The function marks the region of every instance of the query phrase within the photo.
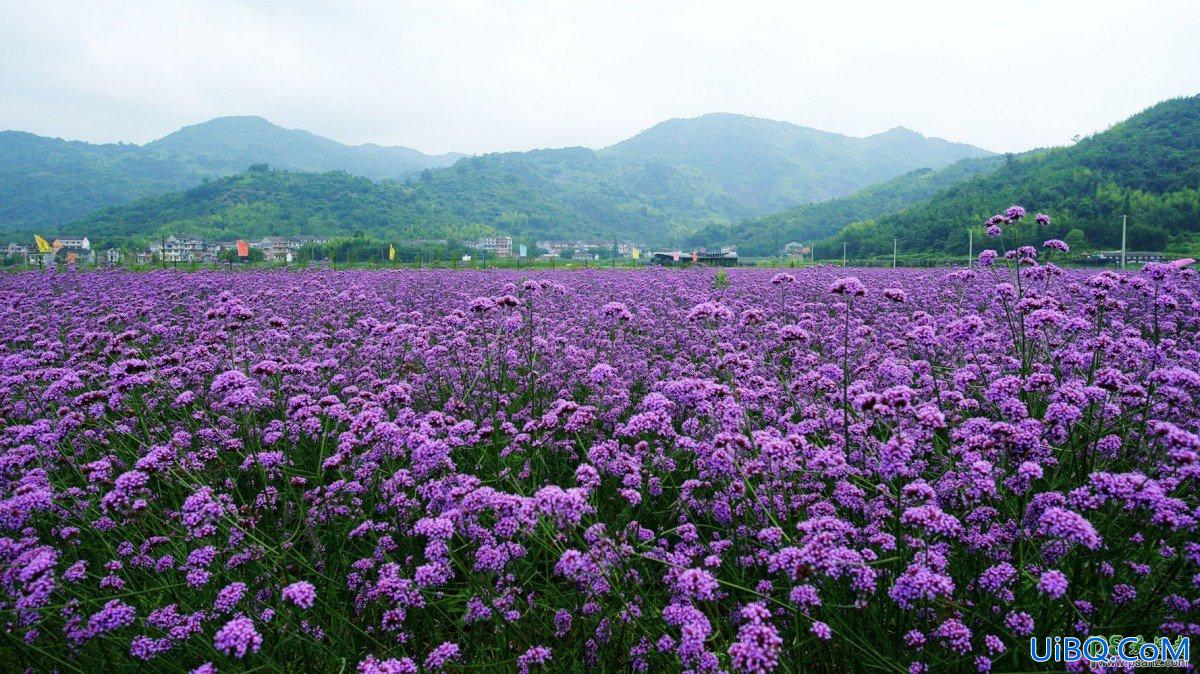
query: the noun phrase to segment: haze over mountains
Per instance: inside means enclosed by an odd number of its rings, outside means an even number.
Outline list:
[[[993,154],[969,145],[953,143],[899,127],[861,139],[781,122],[725,113],[714,113],[691,119],[675,119],[664,122],[599,152],[602,157],[615,158],[628,164],[667,165],[685,172],[694,171],[721,194],[756,214],[774,212],[794,205],[831,199],[919,167],[939,168],[963,158]]]
[[[0,231],[49,227],[54,229],[103,207],[126,203],[145,197],[193,187],[205,179],[244,171],[252,164],[265,162],[285,169],[310,172],[341,170],[374,179],[402,178],[422,169],[450,165],[463,154],[427,155],[411,148],[371,145],[350,146],[300,130],[283,129],[259,117],[223,117],[187,127],[142,146],[127,144],[96,144],[43,137],[18,131],[0,131]]]
[[[233,173],[242,171],[252,164],[265,162],[289,170],[311,172],[339,170],[373,179],[400,178],[422,169],[446,166],[466,155],[458,153],[429,155],[408,147],[367,144],[351,146],[301,130],[283,129],[258,116],[235,116],[218,118],[186,127],[145,145],[144,150],[155,155],[186,158],[206,171]]]
[[[734,244],[750,255],[775,254],[787,241],[814,242],[818,257],[841,258],[843,241],[850,256],[891,255],[893,238],[903,251],[961,255],[967,252],[968,228],[975,228],[976,251],[989,244],[981,223],[1014,202],[1051,215],[1050,227],[1037,227],[1031,218],[1006,230],[1013,241],[1038,245],[1050,237],[1065,238],[1077,249],[1112,249],[1120,246],[1121,215],[1129,216],[1128,245],[1134,250],[1171,251],[1182,256],[1200,254],[1200,95],[1167,100],[1071,146],[1029,152],[1013,156],[966,159],[940,170],[919,170],[836,200],[796,207],[759,218],[703,228],[688,240],[693,246]]]
[[[1071,146],[1005,156],[898,128],[863,139],[767,120],[724,113],[664,122],[606,149],[564,148],[463,157],[426,155],[404,148],[350,147],[300,131],[286,131],[258,118],[225,118],[188,128],[144,146],[90,145],[9,132],[0,135],[0,235],[87,234],[95,240],[140,240],[178,232],[221,238],[303,234],[374,237],[381,240],[475,237],[499,231],[530,243],[540,239],[627,239],[658,246],[734,246],[747,255],[773,255],[788,241],[815,242],[819,257],[840,257],[843,241],[853,257],[890,253],[894,237],[904,251],[964,255],[968,228],[975,228],[978,246],[986,245],[981,222],[1013,202],[1052,215],[1052,225],[1040,228],[1029,222],[1006,229],[1015,242],[1038,243],[1049,237],[1066,238],[1077,250],[1118,246],[1121,214],[1130,216],[1130,248],[1200,254],[1200,95],[1167,100]]]
[[[213,228],[233,233],[231,210],[283,197],[262,183],[276,172],[262,172],[220,185],[239,185],[238,193],[168,221],[145,214],[160,208],[153,201],[98,214],[97,209],[195,187],[204,179],[232,175],[257,164],[301,172],[341,171],[382,183],[372,186],[350,181],[379,198],[368,217],[343,222],[321,221],[322,234],[419,230],[422,214],[443,213],[460,230],[496,229],[523,237],[619,236],[660,241],[710,223],[727,223],[796,205],[833,198],[920,167],[941,167],[962,158],[989,155],[985,150],[898,129],[861,139],[780,122],[731,114],[715,114],[667,121],[605,149],[571,148],[462,157],[458,155],[429,156],[407,148],[344,145],[306,132],[282,129],[258,117],[220,118],[181,130],[146,145],[93,145],[10,132],[0,134],[0,231],[79,231],[85,215],[90,235],[143,235]],[[308,225],[263,217],[253,223],[252,231],[285,231]],[[305,177],[271,183],[295,191]],[[324,190],[339,181],[321,180]]]

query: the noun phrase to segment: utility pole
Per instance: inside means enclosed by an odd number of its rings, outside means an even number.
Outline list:
[[[1126,269],[1126,249],[1127,219],[1127,215],[1122,215],[1122,232],[1121,255],[1121,269]]]
[[[897,240],[895,237],[893,240],[893,263],[892,268],[895,269],[897,265]]]
[[[968,266],[974,266],[973,245],[973,229],[969,229],[969,245],[968,262]]]
[[[847,264],[847,257],[846,253],[847,249],[847,242],[843,240],[843,268],[846,268]]]

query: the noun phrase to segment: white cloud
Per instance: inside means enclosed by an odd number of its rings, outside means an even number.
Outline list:
[[[560,0],[445,0],[438,2],[324,2],[146,1],[103,3],[20,1],[0,4],[0,127],[87,140],[145,142],[184,125],[227,114],[258,114],[284,126],[307,129],[347,142],[399,143],[431,152],[476,152],[571,145],[605,146],[666,118],[729,110],[863,136],[899,124],[1001,151],[1065,143],[1075,134],[1094,132],[1163,98],[1200,92],[1195,73],[1200,57],[1200,4],[1165,0],[1136,7],[1120,2],[894,3],[872,2],[564,2]]]

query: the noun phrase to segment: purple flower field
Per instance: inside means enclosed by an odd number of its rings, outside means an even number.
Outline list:
[[[0,275],[0,614],[5,626],[0,668],[6,671],[469,671],[1030,671],[1030,636],[1200,635],[1200,280],[1187,266],[1157,265],[1126,273],[1062,270],[1023,248],[975,270],[796,270],[476,271],[57,272]]]

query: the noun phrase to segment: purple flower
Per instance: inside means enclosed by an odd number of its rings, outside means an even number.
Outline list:
[[[1071,543],[1076,543],[1093,550],[1097,549],[1102,545],[1102,540],[1094,526],[1079,514],[1059,507],[1050,507],[1043,512],[1038,521],[1038,530],[1041,534],[1058,538]]]
[[[236,582],[228,585],[219,591],[213,606],[214,613],[228,613],[232,611],[241,600],[247,590],[246,583]]]
[[[106,603],[104,607],[89,618],[87,629],[87,638],[91,638],[105,633],[115,631],[133,624],[136,614],[135,609],[122,601],[114,599]]]
[[[456,643],[450,642],[443,642],[429,653],[425,660],[423,665],[425,669],[432,671],[439,671],[449,663],[458,659],[460,654],[460,648]]]
[[[311,608],[314,604],[316,599],[316,589],[312,584],[306,581],[297,581],[283,588],[281,594],[282,598],[303,609]]]
[[[1033,632],[1035,625],[1033,619],[1028,613],[1020,612],[1009,612],[1005,618],[1004,623],[1007,628],[1019,636],[1027,636]]]
[[[940,597],[948,599],[952,596],[955,588],[954,582],[949,576],[934,571],[923,565],[914,563],[910,565],[902,575],[898,577],[893,586],[889,591],[889,595],[901,608],[910,609],[918,602],[924,600],[934,600]]]
[[[552,661],[552,651],[549,647],[543,646],[534,646],[529,649],[518,658],[518,670],[520,674],[528,674],[533,665],[541,665]]]
[[[359,674],[417,674],[418,668],[412,658],[392,659],[379,660],[373,655],[369,655],[358,663],[357,670]]]
[[[217,631],[214,637],[214,647],[219,651],[229,656],[241,659],[249,653],[256,653],[260,650],[262,643],[262,638],[256,630],[253,621],[245,616],[239,615],[229,621]]]
[[[830,284],[829,291],[834,294],[844,294],[856,297],[860,297],[866,295],[866,288],[857,277],[846,277],[837,279]]]
[[[1117,622],[1138,633],[1186,634],[1196,622],[1200,523],[1200,366],[1200,276],[1188,265],[1151,264],[1140,272],[1060,268],[1037,259],[1064,247],[1020,242],[981,256],[988,270],[844,269],[834,265],[789,270],[730,268],[726,285],[704,270],[292,270],[0,273],[0,356],[0,601],[8,630],[31,670],[50,670],[67,660],[101,670],[264,658],[280,669],[325,669],[351,661],[363,674],[392,674],[471,667],[515,670],[762,671],[845,666],[832,618],[889,624],[904,638],[879,667],[920,672],[1013,669],[1025,638],[1041,634],[1094,634]],[[326,614],[347,615],[380,658],[330,630]],[[460,636],[483,633],[512,652],[461,646]],[[1001,230],[1020,212],[989,222]]]
[[[1042,592],[1055,599],[1061,598],[1065,594],[1068,587],[1068,580],[1065,574],[1057,570],[1047,570],[1041,574],[1038,583],[1038,589]]]
[[[783,641],[775,627],[765,620],[771,615],[761,604],[750,604],[740,612],[748,621],[739,628],[737,639],[728,649],[733,669],[738,672],[757,673],[772,672],[778,667]]]
[[[672,586],[673,590],[685,599],[706,600],[716,599],[719,585],[715,577],[707,570],[696,568],[690,568],[681,572],[676,576]]]

